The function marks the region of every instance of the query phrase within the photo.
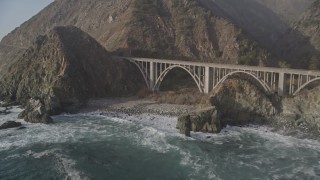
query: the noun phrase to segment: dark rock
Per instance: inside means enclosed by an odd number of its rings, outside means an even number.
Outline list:
[[[19,130],[25,129],[27,128],[23,126],[18,128],[16,129]]]
[[[0,129],[5,129],[19,127],[22,125],[20,122],[10,121],[8,121],[4,123],[0,126]]]
[[[46,113],[45,108],[43,104],[40,100],[30,99],[27,104],[24,111],[21,112],[18,117],[21,118],[23,118],[26,122],[35,123],[42,123],[46,124],[53,123],[53,121],[50,116]]]
[[[178,128],[180,133],[185,135],[185,136],[189,137],[191,136],[190,131],[191,133],[191,124],[190,115],[182,115],[184,116],[180,116],[178,119],[177,126],[177,130]]]
[[[221,126],[220,122],[217,118],[217,112],[215,108],[213,107],[209,107],[209,108],[198,111],[193,112],[186,115],[180,116],[178,119],[177,128],[180,129],[180,133],[187,135],[185,136],[190,136],[190,131],[199,132],[205,132],[216,133],[220,132],[222,127]]]

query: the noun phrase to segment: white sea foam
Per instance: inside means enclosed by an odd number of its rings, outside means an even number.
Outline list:
[[[137,126],[137,132],[129,132],[125,134],[121,134],[121,136],[128,136],[134,143],[161,153],[175,152],[181,156],[180,165],[193,168],[190,179],[194,178],[198,174],[206,174],[209,179],[219,179],[215,172],[216,169],[215,164],[208,160],[209,158],[199,156],[195,153],[168,142],[173,135],[183,141],[190,141],[199,140],[221,146],[231,140],[236,140],[240,141],[244,133],[257,135],[266,140],[265,145],[267,149],[271,151],[275,148],[283,147],[288,148],[306,147],[320,152],[320,144],[318,141],[294,138],[271,132],[268,128],[252,126],[248,127],[235,127],[229,126],[221,131],[219,134],[193,133],[191,138],[184,137],[183,135],[178,134],[175,128],[177,118],[148,114],[133,115],[119,114],[115,116],[109,114],[103,115],[99,112],[94,113],[70,115],[68,114],[53,117],[55,124],[50,125],[34,124],[30,124],[20,120],[27,128],[23,130],[19,131],[12,129],[0,131],[0,152],[15,147],[21,147],[37,143],[53,143],[76,142],[84,138],[90,139],[91,142],[104,137],[114,136],[109,133],[101,123],[111,121],[119,123],[125,126]],[[58,160],[62,169],[67,175],[69,179],[77,179],[86,178],[82,174],[75,169],[76,162],[67,157],[57,150],[49,150],[38,153],[32,152],[27,153],[34,158],[42,158],[49,155],[54,155]],[[293,170],[292,174],[303,171],[309,176],[314,177],[317,175],[314,168],[305,168],[303,169],[297,169]],[[0,116],[0,122],[8,119],[17,120],[17,116],[21,109],[16,108],[13,112],[5,117]],[[255,169],[260,168],[256,165],[243,162],[243,165]],[[256,164],[263,161],[268,162],[268,159],[258,159]],[[13,155],[7,158],[14,158],[18,156]],[[285,177],[291,177],[289,173]],[[240,145],[239,149],[245,148]],[[65,118],[69,121],[64,122]],[[73,122],[69,119],[77,121]]]
[[[11,121],[24,122],[23,120],[19,119],[18,118],[18,114],[24,110],[22,109],[17,106],[14,106],[12,107],[8,110],[11,113],[4,115],[0,115],[0,124],[1,124],[7,121]]]
[[[49,149],[51,150],[47,150],[40,152],[37,153],[30,150],[26,153],[21,156],[23,156],[32,157],[36,159],[40,159],[47,156],[54,156],[57,164],[59,166],[56,168],[60,168],[62,172],[66,174],[66,179],[79,180],[84,180],[88,179],[83,173],[79,171],[75,168],[76,162],[76,161],[67,156],[63,154],[62,154],[60,149]]]
[[[172,136],[178,137],[187,140],[194,140],[193,138],[189,138],[182,135],[178,133],[175,127],[177,118],[173,117],[161,116],[153,114],[128,115],[124,114],[118,114],[121,118],[139,125],[140,123],[141,127],[138,133],[133,136],[132,134],[128,134],[135,143],[161,153],[177,152],[181,156],[181,160],[180,164],[183,166],[187,166],[192,168],[194,172],[191,172],[190,178],[195,177],[201,171],[203,171],[203,174],[207,174],[208,178],[212,178],[219,179],[211,169],[212,169],[214,165],[210,167],[205,166],[211,163],[197,156],[191,154],[191,152],[184,150],[179,147],[168,142],[168,138]],[[117,119],[111,118],[111,120],[115,120],[118,122],[122,122]]]
[[[306,147],[320,152],[320,142],[316,140],[306,139],[301,139],[294,137],[284,135],[274,132],[272,132],[270,128],[263,126],[258,126],[251,125],[243,127],[228,126],[221,131],[221,132],[217,134],[212,134],[204,133],[196,132],[198,133],[192,132],[191,137],[198,140],[211,142],[215,144],[222,144],[229,141],[225,139],[237,140],[241,141],[241,135],[244,133],[250,134],[257,135],[263,139],[270,140],[264,145],[269,146],[269,149],[277,148],[277,146],[281,146],[289,148]],[[272,144],[268,144],[269,141]]]
[[[81,172],[76,169],[75,170],[76,161],[75,161],[64,155],[60,154],[55,154],[55,157],[57,157],[62,165],[63,169],[67,175],[66,179],[79,180],[85,180],[90,179],[87,177]]]
[[[177,117],[164,116],[155,114],[146,113],[130,115],[122,113],[117,113],[116,116],[117,116],[116,120],[120,122],[119,119],[129,122],[133,122],[137,124],[140,124],[145,126],[152,127],[163,132],[171,134],[177,134],[176,128],[175,128],[177,120]],[[107,117],[112,117],[113,114],[114,116],[114,113],[109,113],[111,114],[106,114]],[[114,120],[113,117],[112,120]]]
[[[23,147],[31,144],[42,143],[56,143],[75,142],[83,138],[90,138],[90,135],[99,137],[99,136],[103,137],[107,135],[106,131],[103,127],[95,125],[91,120],[79,122],[78,124],[75,122],[64,122],[56,120],[55,124],[48,125],[42,124],[33,124],[27,123],[21,120],[26,129],[21,130],[11,129],[4,130],[0,131],[0,151],[7,150],[14,147]],[[58,119],[64,116],[60,116],[58,117],[53,117],[54,119]],[[17,117],[11,116],[14,120]],[[95,141],[96,138],[92,138],[92,141]],[[77,118],[75,115],[74,119],[77,120]]]

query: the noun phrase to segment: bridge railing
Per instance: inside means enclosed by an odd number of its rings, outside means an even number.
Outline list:
[[[320,72],[316,71],[297,69],[270,67],[264,67],[239,65],[212,63],[185,61],[176,60],[158,59],[127,57],[113,57],[115,58],[128,60],[135,63],[141,71],[148,86],[152,90],[158,90],[161,82],[168,72],[170,70],[176,67],[179,67],[185,70],[192,76],[201,92],[208,93],[226,80],[231,75],[237,73],[244,73],[253,77],[263,86],[266,91],[275,92],[281,96],[284,95],[294,95],[296,94],[310,83],[315,81],[320,80]]]

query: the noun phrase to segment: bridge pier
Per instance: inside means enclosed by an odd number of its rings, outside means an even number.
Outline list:
[[[279,74],[278,89],[278,94],[279,96],[283,96],[284,94],[284,89],[285,85],[284,82],[285,76],[284,72],[280,72]]]
[[[213,72],[212,68],[206,66],[205,68],[205,72],[204,87],[204,93],[209,94],[210,92],[213,88]]]
[[[155,88],[155,83],[156,79],[155,68],[156,70],[155,64],[154,62],[150,62],[149,78],[149,90],[153,91],[157,91]]]

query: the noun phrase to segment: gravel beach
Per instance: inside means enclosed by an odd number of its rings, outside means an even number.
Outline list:
[[[79,110],[80,113],[86,113],[96,111],[100,111],[103,113],[108,113],[113,112],[129,114],[141,114],[143,113],[156,114],[164,116],[174,116],[176,117],[189,112],[194,111],[197,107],[190,105],[184,105],[170,104],[160,103],[150,100],[144,99],[140,99],[136,97],[127,97],[123,98],[110,98],[96,99],[92,99],[88,101],[87,105]]]

